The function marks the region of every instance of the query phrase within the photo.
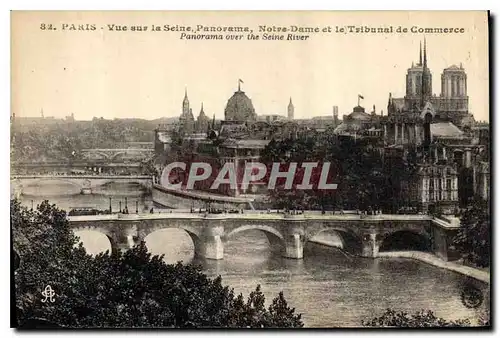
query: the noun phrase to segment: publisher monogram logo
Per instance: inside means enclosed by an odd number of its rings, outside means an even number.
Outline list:
[[[42,293],[42,296],[46,297],[43,299],[42,300],[43,303],[50,302],[52,303],[55,302],[55,292],[50,285],[47,285]]]

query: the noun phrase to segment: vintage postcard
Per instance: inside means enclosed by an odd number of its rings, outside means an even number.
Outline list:
[[[490,199],[489,13],[485,11],[375,11],[12,11],[11,20],[10,194],[12,259],[11,326],[22,329],[63,328],[267,328],[490,327],[491,208]]]

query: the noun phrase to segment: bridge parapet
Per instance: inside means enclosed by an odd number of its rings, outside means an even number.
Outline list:
[[[359,215],[320,215],[306,212],[302,215],[291,215],[280,213],[267,213],[267,211],[246,213],[225,213],[217,214],[190,212],[186,210],[181,212],[171,211],[172,212],[152,213],[124,214],[100,215],[71,216],[70,220],[78,221],[79,220],[91,220],[95,221],[109,219],[121,219],[140,220],[185,218],[223,220],[271,220],[297,220],[340,221],[350,221],[348,222],[359,221],[362,223],[369,223],[385,221],[403,222],[422,221],[432,221],[436,220],[432,216],[422,215],[402,215],[382,215],[363,217]]]

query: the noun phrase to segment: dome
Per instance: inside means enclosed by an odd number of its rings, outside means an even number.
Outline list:
[[[225,120],[242,121],[256,121],[256,114],[252,102],[243,91],[239,90],[238,89],[228,101],[225,110]]]

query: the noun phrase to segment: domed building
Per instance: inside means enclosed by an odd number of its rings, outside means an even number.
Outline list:
[[[225,121],[256,121],[257,117],[254,107],[251,100],[241,89],[239,83],[238,89],[228,101],[225,108]]]

